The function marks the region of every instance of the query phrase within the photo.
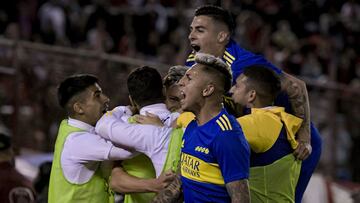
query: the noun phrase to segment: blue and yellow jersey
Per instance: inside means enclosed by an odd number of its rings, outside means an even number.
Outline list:
[[[185,112],[181,113],[177,119],[176,124],[178,129],[179,128],[186,128],[191,121],[195,119],[195,115],[193,113],[189,112]]]
[[[241,126],[251,148],[250,167],[250,175],[249,179],[250,193],[252,202],[294,202],[295,196],[295,190],[300,172],[301,162],[296,160],[292,153],[299,143],[295,140],[295,136],[303,120],[285,112],[283,107],[274,107],[265,108],[252,108],[250,114],[237,119]]]
[[[248,67],[252,65],[262,65],[271,69],[277,73],[280,74],[283,72],[278,68],[265,59],[262,55],[258,55],[244,49],[239,46],[234,40],[230,39],[230,40],[226,47],[224,54],[222,58],[225,63],[231,67],[233,76],[233,83],[235,83],[237,77],[243,72],[244,68]],[[193,51],[188,57],[186,61],[186,66],[192,66],[195,62],[195,54]]]
[[[224,184],[234,181],[248,178],[249,174],[250,160],[250,150],[247,141],[246,141],[240,126],[234,117],[229,115],[224,108],[217,116],[202,126],[198,126],[195,120],[188,125],[184,134],[182,142],[181,165],[181,176],[185,202],[229,202],[229,197]]]
[[[233,79],[233,84],[235,84],[236,79],[243,71],[247,67],[254,65],[262,65],[269,68],[274,71],[278,74],[282,74],[282,70],[275,66],[265,59],[262,55],[258,55],[251,52],[242,48],[231,38],[227,45],[222,59],[231,67]],[[281,92],[275,100],[275,105],[285,107],[286,112],[293,113],[290,102],[288,96],[285,92]],[[185,65],[191,67],[195,62],[195,52],[191,52],[186,61]]]
[[[285,112],[283,107],[274,107],[268,108],[251,108],[251,114],[237,118],[237,120],[240,124],[246,138],[249,143],[252,152],[251,155],[251,167],[256,166],[262,166],[270,164],[279,159],[289,154],[291,154],[298,144],[295,138],[295,136],[302,123],[302,119]]]

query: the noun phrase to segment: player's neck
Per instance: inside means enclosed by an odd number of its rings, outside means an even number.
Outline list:
[[[95,126],[96,123],[92,123],[88,117],[84,115],[81,115],[78,114],[70,116],[72,118],[76,120],[78,120],[87,124],[92,125],[90,126]]]
[[[222,58],[225,52],[226,48],[225,46],[220,46],[222,47],[219,47],[215,50],[217,50],[215,54],[214,52],[214,56],[221,58]]]
[[[218,102],[216,103],[205,103],[205,104],[199,111],[195,113],[196,117],[196,118],[198,125],[202,125],[206,123],[215,117],[221,112],[222,108],[222,104]]]
[[[266,102],[262,102],[258,100],[256,100],[250,104],[249,105],[250,108],[262,108],[270,106],[272,106],[272,103]]]
[[[247,107],[250,108],[259,108],[257,109],[265,108],[270,106],[274,106],[273,105],[272,103],[268,103],[254,102],[255,103],[248,104]]]

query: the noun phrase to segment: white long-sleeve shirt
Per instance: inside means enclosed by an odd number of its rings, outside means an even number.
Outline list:
[[[75,119],[69,118],[67,123],[71,126],[84,130],[80,132],[74,132],[69,134],[64,143],[64,146],[61,155],[61,166],[65,177],[68,181],[72,183],[79,184],[87,182],[92,176],[100,165],[102,161],[113,160],[120,160],[127,159],[133,157],[133,153],[120,148],[114,146],[111,142],[106,140],[95,133],[95,128],[88,124],[81,121]]]
[[[140,114],[144,115],[148,112],[158,115],[165,125],[164,127],[160,127],[152,125],[130,124],[126,121],[129,117],[127,107],[122,106],[118,107],[107,113],[97,122],[95,129],[98,134],[104,138],[109,140],[115,144],[125,148],[131,148],[146,155],[151,159],[155,169],[157,177],[161,174],[167,155],[170,135],[172,130],[169,126],[180,115],[177,113],[172,113],[166,109],[165,104],[160,104],[155,104],[143,107],[140,111]]]

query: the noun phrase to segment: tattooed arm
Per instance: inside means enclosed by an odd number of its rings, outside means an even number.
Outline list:
[[[181,183],[180,174],[177,174],[175,178],[172,183],[171,183],[164,189],[159,192],[152,201],[152,203],[172,203],[183,202],[183,198],[181,188]]]
[[[244,180],[241,180],[230,182],[226,184],[226,188],[231,198],[231,202],[234,203],[249,203],[250,201],[250,193],[249,189],[248,180],[246,179],[242,179]]]
[[[312,150],[310,142],[310,111],[308,95],[305,82],[294,77],[284,72],[283,73],[281,79],[282,90],[288,94],[291,105],[294,112],[295,116],[302,118],[303,122],[297,134],[297,140],[299,143],[298,147],[295,149],[294,153],[295,157],[301,160],[305,159],[310,155]]]

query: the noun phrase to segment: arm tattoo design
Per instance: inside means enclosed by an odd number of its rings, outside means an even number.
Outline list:
[[[286,92],[288,94],[291,105],[294,112],[294,115],[303,119],[303,122],[301,127],[298,132],[298,140],[309,142],[310,142],[310,111],[308,95],[305,82],[302,81],[284,72],[282,73],[281,80],[282,90]]]
[[[226,188],[231,198],[231,202],[234,203],[249,203],[250,201],[250,193],[249,189],[248,180],[246,179],[242,180],[240,180],[231,182],[226,184]]]
[[[152,201],[152,203],[172,203],[183,202],[181,187],[181,184],[180,175],[177,175],[173,182],[169,184],[166,188],[159,192]]]

